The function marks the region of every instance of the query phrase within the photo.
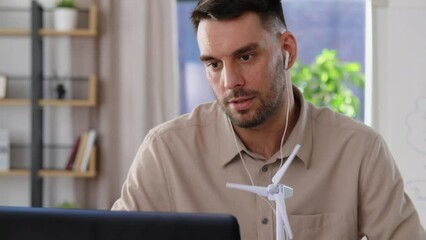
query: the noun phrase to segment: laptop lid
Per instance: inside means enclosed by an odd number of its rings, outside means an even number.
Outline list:
[[[197,240],[201,239],[206,240],[240,240],[239,226],[236,218],[230,215],[210,214],[175,213],[153,212],[130,212],[99,210],[78,210],[43,208],[15,207],[0,207],[0,239],[3,240],[152,240]]]

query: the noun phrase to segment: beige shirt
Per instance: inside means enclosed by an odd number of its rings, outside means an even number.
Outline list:
[[[304,101],[299,91],[295,90],[296,99],[300,102],[301,109],[298,121],[283,149],[284,158],[288,157],[295,145],[300,143],[301,149],[281,182],[294,189],[294,196],[286,201],[291,226],[295,240],[308,240],[319,239],[335,240],[360,239],[359,235],[366,235],[372,240],[406,239],[415,240],[426,239],[426,235],[411,201],[404,192],[404,185],[391,154],[381,136],[362,124],[337,114],[328,109],[319,109]],[[217,103],[210,103],[198,107],[191,113],[165,123],[151,130],[140,147],[135,158],[123,187],[121,197],[114,203],[113,210],[165,211],[182,212],[223,213],[233,214],[238,219],[243,240],[275,240],[274,222],[275,218],[271,207],[267,202],[254,194],[224,187],[227,182],[250,184],[249,178],[240,159],[230,126],[225,115]],[[280,166],[280,155],[279,151],[268,160],[247,150],[238,138],[239,148],[255,184],[261,186],[267,186]]]

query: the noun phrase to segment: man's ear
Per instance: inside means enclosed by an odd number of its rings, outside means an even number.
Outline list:
[[[287,31],[286,31],[282,33],[281,32],[280,40],[282,53],[283,55],[284,62],[288,62],[286,70],[290,69],[293,65],[297,58],[298,49],[297,48],[297,42],[295,37],[291,32]],[[288,59],[286,59],[286,55],[288,55]],[[288,54],[285,54],[287,50]]]

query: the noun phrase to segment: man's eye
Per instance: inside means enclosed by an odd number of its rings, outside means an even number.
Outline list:
[[[207,64],[207,66],[212,68],[215,69],[219,67],[219,62],[211,62]]]
[[[240,56],[240,60],[244,62],[246,62],[250,61],[253,57],[253,55],[249,54],[248,55],[244,55]]]

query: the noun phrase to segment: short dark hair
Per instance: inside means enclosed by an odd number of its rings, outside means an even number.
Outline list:
[[[248,12],[253,12],[257,14],[261,20],[266,30],[270,30],[272,24],[274,26],[278,19],[278,24],[282,25],[282,27],[287,28],[281,3],[281,0],[200,0],[191,15],[191,19],[195,32],[197,32],[200,21],[204,19],[222,20],[229,19],[235,19]]]

